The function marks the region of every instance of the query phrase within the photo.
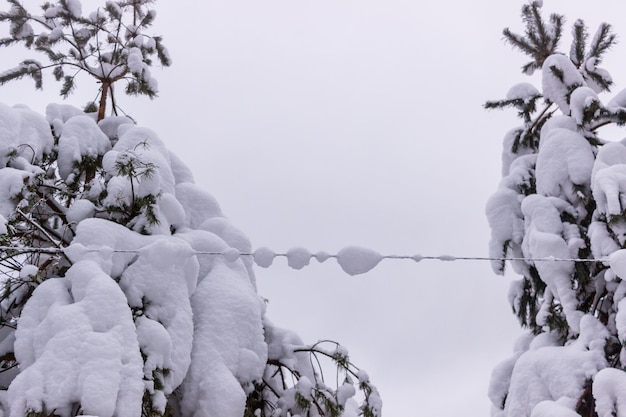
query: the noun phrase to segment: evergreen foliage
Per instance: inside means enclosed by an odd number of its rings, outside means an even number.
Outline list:
[[[196,187],[186,168],[150,130],[136,126],[134,120],[118,116],[104,117],[108,98],[117,115],[113,86],[119,81],[126,81],[126,92],[154,97],[158,90],[148,68],[156,61],[165,66],[171,64],[160,37],[145,35],[155,16],[150,0],[107,1],[105,6],[83,18],[79,0],[45,1],[38,16],[19,0],[7,0],[11,10],[0,13],[0,21],[10,25],[10,36],[0,41],[0,46],[22,45],[46,56],[48,63],[29,59],[0,75],[0,84],[30,76],[41,89],[46,69],[61,83],[61,96],[66,97],[76,88],[76,76],[84,71],[101,83],[99,104],[89,105],[96,114],[65,105],[49,105],[45,118],[25,108],[11,108],[0,103],[0,284],[0,415],[26,415],[30,417],[88,415],[141,417],[174,416],[264,417],[313,416],[339,417],[350,409],[353,416],[380,417],[382,401],[366,373],[353,366],[344,347],[330,340],[306,346],[295,334],[275,327],[266,320],[264,304],[256,292],[251,260],[194,256],[194,251],[250,251],[249,242],[222,214],[213,198]],[[323,374],[333,367],[337,371],[334,386]],[[332,365],[321,365],[326,358]]]
[[[158,91],[156,80],[152,77],[149,68],[156,62],[163,66],[168,66],[172,63],[161,37],[145,34],[156,18],[156,12],[148,6],[155,0],[107,1],[103,8],[99,8],[87,17],[82,16],[81,4],[75,0],[60,0],[44,3],[39,14],[34,14],[19,0],[6,0],[11,7],[8,12],[0,12],[0,21],[10,24],[10,37],[0,39],[0,47],[21,44],[47,58],[44,62],[29,58],[18,65],[0,74],[0,85],[26,76],[34,80],[36,88],[41,89],[43,84],[43,72],[50,69],[56,81],[61,83],[60,95],[65,98],[74,91],[78,74],[85,73],[92,77],[101,85],[98,103],[98,120],[104,118],[108,98],[111,102],[113,112],[117,115],[118,109],[114,94],[114,85],[122,80],[126,82],[125,92],[131,95],[144,95],[154,99]]]
[[[564,18],[555,14],[544,20],[540,2],[535,1],[522,7],[522,19],[526,28],[523,36],[505,28],[504,40],[533,59],[521,69],[527,74],[541,70],[541,89],[525,82],[514,86],[503,100],[489,101],[484,106],[489,109],[515,108],[522,123],[505,135],[503,154],[503,178],[499,188],[486,205],[492,231],[491,252],[492,257],[531,258],[535,260],[513,261],[512,268],[523,277],[512,283],[509,299],[521,325],[528,330],[517,345],[515,356],[494,369],[490,391],[494,416],[569,415],[599,416],[622,414],[617,405],[626,399],[625,393],[609,393],[602,382],[610,374],[614,385],[626,375],[621,371],[617,376],[607,371],[612,368],[623,370],[626,365],[626,337],[624,325],[626,279],[616,259],[626,247],[626,187],[622,173],[626,168],[626,144],[609,142],[602,135],[601,127],[611,124],[623,126],[626,121],[625,93],[621,92],[606,104],[601,97],[613,84],[611,75],[599,66],[617,39],[610,25],[602,24],[591,39],[583,20],[574,21],[568,54],[559,50]],[[495,261],[492,266],[497,273],[504,274],[505,261]],[[551,258],[584,260],[551,262]]]

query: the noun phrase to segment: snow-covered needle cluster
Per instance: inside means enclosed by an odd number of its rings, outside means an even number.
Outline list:
[[[6,0],[11,6],[8,12],[0,12],[0,22],[7,22],[10,26],[10,37],[0,39],[0,47],[20,44],[39,53],[46,60],[27,59],[15,67],[0,73],[0,85],[24,77],[32,77],[37,88],[42,88],[44,71],[50,70],[57,81],[61,82],[61,96],[66,97],[75,89],[77,76],[84,72],[101,84],[100,95],[97,101],[88,105],[89,109],[97,110],[99,120],[104,117],[108,98],[112,104],[112,110],[117,113],[117,106],[114,95],[114,85],[123,80],[126,84],[126,93],[133,95],[145,95],[152,98],[158,94],[158,85],[150,70],[155,58],[162,66],[170,66],[171,60],[160,36],[149,35],[146,31],[152,24],[156,16],[156,11],[148,6],[155,0],[109,1],[87,16],[83,16],[82,5],[79,0],[62,0],[44,3],[39,14],[30,13],[32,5],[24,6],[20,0]]]
[[[0,105],[0,245],[6,249],[0,252],[0,416],[29,417],[89,415],[103,417],[210,417],[381,416],[381,401],[366,372],[354,367],[344,347],[328,340],[307,346],[294,333],[278,328],[267,319],[265,300],[257,294],[252,258],[233,255],[252,251],[249,240],[224,216],[215,198],[195,185],[190,171],[152,131],[123,116],[104,117],[103,100],[99,112],[88,113],[68,105],[48,105],[45,117],[23,106]],[[11,24],[11,37],[0,41],[0,46],[23,42],[48,56],[57,78],[73,86],[67,67],[85,71],[100,80],[103,98],[117,81],[127,80],[129,92],[150,94],[156,84],[149,75],[149,55],[156,52],[162,61],[167,58],[158,38],[144,36],[139,29],[150,24],[155,12],[145,9],[150,1],[112,1],[84,18],[79,0],[62,0],[44,3],[42,16],[33,15],[17,0],[7,0],[11,7],[0,19]],[[0,83],[29,74],[39,83],[44,66],[34,60],[1,75]],[[197,256],[208,251],[234,256]],[[35,32],[33,25],[44,26],[44,32]],[[129,13],[133,23],[123,22]],[[331,369],[332,378],[323,378]]]
[[[616,41],[610,26],[604,23],[591,38],[583,22],[578,20],[573,25],[571,46],[565,54],[558,50],[564,19],[557,14],[543,21],[540,4],[534,1],[521,9],[526,31],[520,35],[506,29],[503,34],[508,41],[532,59],[523,69],[525,73],[541,70],[541,86],[522,83],[511,88],[504,100],[486,103],[488,108],[515,107],[523,124],[507,133],[504,140],[502,182],[487,204],[487,214],[492,230],[491,257],[508,256],[519,258],[563,258],[606,259],[606,262],[538,262],[519,260],[512,262],[512,268],[523,277],[512,283],[509,298],[514,311],[527,331],[517,342],[514,355],[494,370],[489,392],[494,417],[603,416],[626,416],[626,250],[626,142],[609,142],[601,136],[601,127],[610,124],[623,126],[626,121],[626,90],[605,101],[604,97],[612,83],[609,73],[600,67],[605,54]],[[504,262],[495,261],[493,265],[496,272],[504,273]]]

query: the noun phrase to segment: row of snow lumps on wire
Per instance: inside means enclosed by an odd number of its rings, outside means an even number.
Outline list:
[[[499,258],[445,255],[430,256],[426,255],[383,255],[371,249],[357,246],[346,246],[335,254],[331,254],[325,251],[312,252],[304,248],[293,248],[283,253],[276,252],[266,247],[262,247],[252,251],[244,251],[231,247],[223,251],[206,251],[192,250],[188,253],[193,256],[218,256],[231,263],[236,262],[242,258],[251,258],[256,265],[263,268],[268,268],[272,266],[276,258],[286,258],[288,266],[294,269],[299,270],[309,265],[312,259],[322,264],[330,259],[335,259],[341,268],[350,275],[358,275],[366,273],[373,269],[383,260],[410,260],[416,262],[431,260],[446,262],[461,261],[509,261],[587,263],[605,263],[620,271],[617,275],[626,276],[626,250],[616,252],[610,256],[602,259],[562,258],[551,256],[540,258]],[[0,246],[0,251],[24,252],[53,254],[63,252],[71,258],[81,258],[80,253],[84,254],[96,252],[109,256],[114,253],[126,253],[135,254],[140,253],[142,249],[113,249],[107,246],[94,247],[94,245],[85,246],[79,243],[75,243],[66,248],[45,248]]]
[[[304,248],[293,248],[283,253],[278,253],[266,247],[259,248],[253,251],[243,251],[234,247],[230,247],[223,251],[193,251],[193,255],[204,256],[218,256],[231,263],[236,262],[243,258],[251,258],[256,265],[263,268],[269,268],[277,257],[286,258],[288,266],[294,269],[299,270],[307,266],[314,259],[321,263],[325,262],[329,259],[335,259],[345,273],[352,275],[357,275],[367,273],[377,266],[384,259],[409,259],[417,262],[427,259],[437,259],[443,261],[452,261],[459,258],[446,255],[435,257],[416,255],[411,256],[393,255],[383,255],[371,249],[355,246],[348,246],[333,254],[323,251],[314,253]],[[75,244],[67,248],[66,251],[75,254],[81,251],[86,252],[140,252],[136,250],[115,250],[104,247],[97,248],[89,247],[79,247]]]

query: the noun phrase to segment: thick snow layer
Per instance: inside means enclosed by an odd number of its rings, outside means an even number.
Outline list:
[[[309,265],[312,254],[307,249],[303,248],[293,248],[288,250],[286,254],[288,265],[292,268],[297,269],[301,269],[306,266]]]
[[[599,105],[600,103],[599,99],[595,91],[588,87],[578,87],[571,95],[570,103],[571,111],[571,117],[580,125],[582,125],[584,121],[585,113],[588,113],[593,104]],[[595,113],[593,117],[598,116]],[[599,111],[600,107],[595,111]]]
[[[83,111],[76,107],[70,105],[64,104],[49,104],[46,108],[46,118],[49,124],[53,126],[56,134],[59,135],[62,133],[62,128],[65,122],[66,122],[73,117],[78,116],[84,116],[85,114]]]
[[[77,224],[83,220],[94,216],[95,212],[95,208],[94,204],[90,201],[85,199],[76,199],[71,205],[66,212],[66,216],[69,223],[73,223]]]
[[[530,417],[580,417],[580,415],[571,408],[560,404],[558,402],[546,400],[541,402],[534,407],[532,413]]]
[[[168,374],[163,381],[163,391],[168,394],[181,383],[189,367],[193,328],[192,313],[189,299],[196,286],[199,267],[194,250],[182,240],[177,238],[164,238],[156,239],[152,236],[141,236],[117,224],[97,219],[90,219],[80,223],[74,245],[77,249],[79,243],[83,248],[106,247],[117,250],[139,250],[139,254],[98,250],[93,252],[67,251],[69,257],[92,258],[113,276],[121,276],[119,283],[125,294],[129,305],[142,311],[144,329],[161,326],[164,331],[148,333],[153,335],[164,334],[167,338],[141,339],[142,351],[147,357],[145,372],[147,378],[156,368],[168,370]],[[165,356],[159,346],[172,345],[170,354]],[[155,322],[148,325],[146,319]]]
[[[545,98],[558,105],[563,114],[569,114],[570,110],[569,95],[574,87],[585,85],[582,75],[567,56],[559,54],[553,54],[544,61],[542,73],[542,89]]]
[[[510,173],[511,165],[517,160],[527,155],[532,155],[532,149],[528,147],[517,147],[517,151],[513,152],[516,142],[524,131],[523,127],[517,127],[507,132],[503,139],[502,164],[502,176],[507,177]],[[532,157],[536,158],[536,154]]]
[[[615,250],[608,258],[609,265],[616,275],[622,279],[626,279],[626,249]]]
[[[192,183],[186,182],[176,185],[175,194],[178,200],[182,205],[186,214],[188,227],[193,228],[197,228],[206,220],[210,218],[222,216],[222,211],[216,199],[208,193]]]
[[[607,368],[598,372],[595,377],[593,383],[593,393],[596,405],[596,411],[599,417],[626,417],[626,398],[623,393],[626,392],[626,374],[624,371],[612,368]]]
[[[486,207],[486,214],[491,230],[491,256],[496,258],[504,255],[503,248],[511,243],[521,244],[524,236],[524,222],[521,210],[521,201],[523,197],[519,193],[507,188],[500,187],[498,191],[491,196],[488,201]],[[498,270],[499,266],[494,263],[494,267]]]
[[[28,172],[7,167],[7,168],[0,169],[0,213],[3,217],[8,218],[13,214],[19,202],[25,183],[31,176]]]
[[[537,89],[532,84],[524,82],[515,85],[507,92],[506,97],[507,100],[528,100],[537,97],[541,95]]]
[[[170,163],[170,167],[174,176],[176,184],[187,183],[194,183],[194,179],[193,175],[191,171],[175,154],[170,151],[169,154]]]
[[[626,164],[616,164],[597,170],[594,177],[594,182],[592,188],[593,195],[597,203],[597,210],[601,213],[609,215],[620,215],[626,208]]]
[[[167,371],[162,382],[164,395],[168,395],[181,384],[189,368],[193,333],[193,325],[190,296],[195,291],[199,266],[191,247],[179,238],[161,238],[141,249],[136,260],[124,272],[119,283],[131,308],[141,309],[142,315],[142,336],[147,333],[149,337],[140,337],[141,350],[146,359],[144,370],[145,378],[151,381],[153,372],[158,369]],[[164,411],[165,403],[155,408]]]
[[[268,248],[263,247],[255,250],[253,257],[254,261],[256,265],[264,268],[267,268],[271,266],[276,255],[272,250]]]
[[[120,133],[120,127],[124,125],[134,125],[133,121],[129,118],[124,116],[112,116],[104,119],[98,122],[98,126],[107,137],[114,143],[119,139]]]
[[[554,258],[571,259],[570,247],[562,235],[564,230],[559,211],[554,204],[557,200],[535,194],[525,198],[522,203],[522,211],[525,217],[526,225],[526,235],[522,245],[526,258]],[[555,297],[560,301],[568,323],[574,332],[578,332],[579,321],[583,312],[577,311],[578,301],[571,283],[571,278],[574,271],[574,262],[559,262],[539,261],[534,264],[541,277],[546,283]]]
[[[587,315],[581,321],[581,330],[580,337],[570,345],[564,346],[544,346],[532,347],[520,356],[516,362],[511,377],[511,382],[504,409],[504,417],[528,416],[532,415],[534,408],[544,401],[557,401],[563,404],[575,404],[584,390],[585,382],[600,370],[607,366],[604,356],[604,345],[608,332],[600,322],[594,317]],[[553,405],[542,405],[537,412],[541,416],[547,415],[545,407],[559,408]]]
[[[32,111],[26,108],[20,107],[12,108],[4,104],[0,103],[0,168],[5,167],[11,158],[17,156],[21,156],[25,158],[29,161],[41,160],[42,156],[51,152],[54,143],[54,139],[50,131],[49,125],[43,117]]]
[[[589,185],[595,157],[593,150],[587,140],[577,132],[561,128],[553,128],[541,137],[540,147],[536,165],[536,184],[538,193],[548,196],[562,197],[572,203],[577,200],[576,186]]]
[[[58,415],[68,414],[75,402],[80,402],[85,413],[103,417],[114,416],[134,417],[140,414],[144,387],[143,381],[142,362],[131,312],[118,285],[92,262],[84,261],[76,264],[69,270],[65,278],[51,278],[40,285],[24,308],[16,333],[15,354],[22,370],[9,387],[8,400],[11,416],[23,416],[27,410],[41,411],[54,409]]]
[[[621,248],[613,238],[614,234],[608,230],[608,225],[604,222],[592,222],[589,228],[589,233],[588,233],[590,240],[593,254],[595,258],[600,259],[611,254],[615,251],[621,249]]]
[[[592,172],[592,181],[595,181],[595,177],[598,171],[614,165],[626,164],[626,146],[620,142],[609,142],[601,147],[598,151]]]
[[[375,267],[384,258],[380,254],[372,250],[354,246],[350,246],[342,249],[338,252],[336,258],[338,263],[344,271],[350,275],[356,275],[366,273]]]
[[[242,417],[247,396],[241,386],[249,383],[262,376],[267,357],[267,346],[264,339],[262,317],[264,309],[262,300],[257,294],[242,263],[227,263],[218,257],[208,275],[201,280],[196,291],[191,298],[195,324],[191,366],[183,387],[182,410],[185,415],[196,417]]]
[[[58,167],[60,176],[66,180],[75,170],[76,165],[80,164],[86,158],[94,160],[103,155],[111,148],[111,144],[108,138],[98,127],[92,118],[82,115],[73,117],[64,124],[59,141]]]

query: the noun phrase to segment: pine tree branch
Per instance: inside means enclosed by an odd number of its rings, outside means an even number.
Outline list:
[[[590,46],[590,49],[588,54],[588,58],[595,58],[595,64],[601,64],[603,56],[616,42],[616,35],[612,32],[612,28],[610,24],[602,23],[599,28]]]
[[[33,220],[19,208],[16,208],[16,212],[20,214],[25,220],[39,231],[45,237],[48,242],[53,244],[56,248],[61,248],[60,243],[55,240],[43,227]]]
[[[579,68],[583,64],[585,60],[586,50],[586,46],[588,38],[588,34],[587,29],[582,20],[578,19],[574,24],[572,31],[573,38],[572,45],[570,51],[570,58],[573,63]]]

